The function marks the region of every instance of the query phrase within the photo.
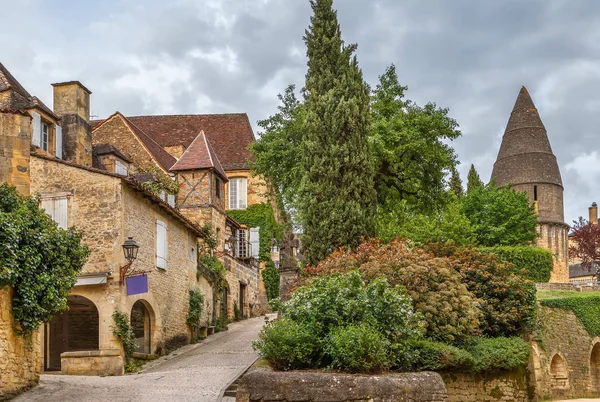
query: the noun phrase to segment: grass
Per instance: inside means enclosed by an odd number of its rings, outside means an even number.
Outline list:
[[[596,297],[600,296],[600,292],[579,292],[575,291],[553,290],[537,290],[537,299],[540,300],[554,299],[571,298],[585,298]]]

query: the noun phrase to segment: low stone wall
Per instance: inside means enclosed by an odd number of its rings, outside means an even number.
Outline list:
[[[536,283],[536,289],[539,290],[572,290],[572,291],[576,290],[576,286],[574,284],[568,283]]]
[[[62,374],[69,375],[96,376],[118,376],[124,374],[124,362],[120,349],[105,349],[103,350],[65,352],[61,354],[61,368]]]
[[[12,288],[5,287],[0,290],[0,400],[3,400],[21,391],[37,384],[42,365],[41,358],[41,341],[39,333],[37,331],[32,335],[31,339],[26,339],[16,334],[14,328],[15,323],[12,314]]]
[[[501,401],[528,402],[530,398],[528,387],[528,375],[526,370],[522,370],[513,372],[492,374],[464,374],[442,373],[441,374],[446,386],[449,402],[494,402]]]
[[[374,376],[301,371],[277,372],[265,367],[254,367],[239,382],[236,401],[243,402],[298,401],[313,402],[378,401],[419,402],[444,402],[448,401],[445,385],[440,375],[432,372],[410,373],[378,375]]]

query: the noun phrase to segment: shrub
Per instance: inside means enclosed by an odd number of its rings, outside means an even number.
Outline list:
[[[479,299],[479,308],[482,312],[481,329],[482,333],[491,336],[515,336],[530,328],[534,321],[536,312],[536,291],[534,283],[513,274],[510,265],[499,262],[495,254],[482,253],[476,250],[469,249],[456,251],[449,258],[453,267],[460,272],[469,291]]]
[[[508,371],[527,366],[529,359],[529,343],[518,337],[510,338],[486,338],[475,340],[468,349],[474,358],[474,363],[473,370],[477,372],[488,372],[508,370]]]
[[[262,275],[266,290],[267,298],[269,302],[274,299],[279,298],[280,284],[280,278],[279,273],[272,260],[268,259],[266,263],[266,267],[262,271]]]
[[[135,335],[132,326],[131,326],[128,314],[122,313],[119,309],[115,309],[112,315],[114,323],[111,327],[112,332],[121,344],[123,347],[125,354],[126,362],[130,360],[133,354],[137,350],[138,346],[135,339]]]
[[[381,371],[389,366],[388,351],[388,347],[387,340],[374,328],[367,324],[359,325],[351,325],[334,329],[329,335],[326,351],[332,361],[331,367],[351,372],[376,372]]]
[[[271,322],[264,327],[259,336],[259,339],[253,342],[254,349],[257,350],[261,357],[267,360],[274,369],[279,370],[287,370],[307,368],[316,368],[319,364],[320,357],[322,349],[318,339],[312,331],[313,328],[296,322],[284,317]]]
[[[310,267],[305,270],[305,276],[320,276],[338,272],[345,272],[358,269],[366,280],[373,280],[379,277],[385,277],[391,286],[404,286],[412,299],[414,308],[424,317],[426,336],[433,340],[455,343],[460,343],[478,334],[480,324],[479,319],[481,314],[477,308],[477,301],[462,282],[462,277],[450,264],[448,260],[434,257],[430,254],[418,249],[412,250],[402,241],[395,241],[384,245],[376,241],[369,241],[360,245],[355,251],[336,251],[315,267]]]
[[[291,300],[284,304],[282,309],[285,316],[297,322],[312,327],[316,336],[324,339],[332,329],[353,324],[360,325],[367,323],[373,326],[387,338],[394,341],[401,339],[411,338],[420,335],[420,316],[415,313],[412,307],[410,298],[402,288],[390,288],[387,280],[379,278],[365,285],[359,272],[355,271],[347,273],[315,278],[306,285],[297,289],[293,294]]]
[[[474,366],[474,358],[469,352],[441,342],[434,342],[427,340],[411,340],[405,346],[400,348],[402,353],[396,354],[395,367],[403,370],[410,371],[434,370],[438,371],[457,370],[467,370]]]
[[[189,289],[189,309],[188,314],[186,318],[186,322],[192,331],[196,331],[200,327],[200,323],[202,312],[204,297],[202,293],[199,289]]]
[[[483,247],[479,249],[485,253],[493,253],[497,255],[499,261],[503,262],[510,263],[510,269],[514,274],[537,283],[544,282],[548,282],[553,268],[553,257],[550,251],[538,247],[524,246],[503,246],[493,248]]]

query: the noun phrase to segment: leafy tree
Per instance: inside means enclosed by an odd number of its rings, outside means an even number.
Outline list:
[[[450,180],[449,185],[450,190],[459,198],[463,196],[464,194],[464,190],[462,185],[462,181],[458,172],[456,168],[454,166],[451,170],[451,176]]]
[[[81,244],[81,236],[75,229],[63,230],[39,207],[39,199],[34,197],[26,197],[19,195],[14,187],[5,183],[0,185],[0,287],[9,286],[13,288],[12,310],[20,333],[29,336],[41,323],[50,321],[56,312],[64,311],[67,307],[67,296],[75,284],[77,275],[86,261],[88,254],[88,248]]]
[[[482,188],[484,185],[482,181],[473,164],[471,164],[471,167],[468,174],[467,189],[467,193],[468,193],[476,189]]]
[[[518,192],[510,186],[504,187],[496,187],[494,182],[480,187],[471,187],[461,201],[464,213],[475,228],[478,245],[491,247],[501,245],[513,246],[530,244],[537,238],[537,216],[533,205],[525,192]]]
[[[598,276],[600,257],[600,225],[591,223],[580,216],[578,220],[573,222],[573,226],[570,235],[571,245],[569,248],[569,255],[572,260],[580,260],[581,266],[587,268],[593,276]]]
[[[299,188],[304,172],[302,162],[302,149],[301,145],[306,115],[306,109],[301,101],[296,97],[294,85],[289,85],[283,94],[277,95],[281,103],[278,107],[278,112],[267,119],[258,122],[259,127],[263,130],[259,140],[253,143],[251,147],[255,160],[251,163],[251,167],[257,175],[267,178],[276,195],[289,212],[293,212],[297,205]]]
[[[374,231],[376,196],[373,183],[372,163],[367,140],[370,116],[368,88],[364,81],[355,55],[356,45],[343,45],[336,12],[332,8],[332,0],[310,0],[314,14],[311,18],[311,24],[304,37],[307,46],[308,66],[305,95],[306,103],[306,122],[302,141],[304,174],[301,184],[300,216],[304,230],[307,259],[314,264],[325,257],[331,250],[341,246],[346,247],[357,246],[362,236],[372,235]]]
[[[372,109],[371,141],[373,145],[374,159],[376,176],[375,181],[380,206],[387,210],[393,210],[398,201],[405,200],[411,207],[420,212],[430,212],[446,203],[446,172],[454,169],[456,164],[456,154],[447,141],[456,139],[461,135],[456,121],[448,116],[448,109],[437,108],[433,102],[421,107],[410,100],[404,99],[404,92],[407,88],[399,84],[395,66],[391,65],[379,79],[379,83],[371,95]]]

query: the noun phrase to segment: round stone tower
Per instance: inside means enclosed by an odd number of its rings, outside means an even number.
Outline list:
[[[538,216],[539,224],[538,229],[540,236],[537,241],[537,245],[551,251],[554,257],[554,266],[550,281],[555,282],[567,283],[569,279],[568,272],[568,225],[564,223],[563,188],[561,176],[557,160],[552,151],[546,130],[535,106],[526,88],[522,87],[516,101],[505,131],[499,153],[493,169],[492,176],[498,186],[513,185],[516,190],[526,192],[531,200],[535,205]]]

